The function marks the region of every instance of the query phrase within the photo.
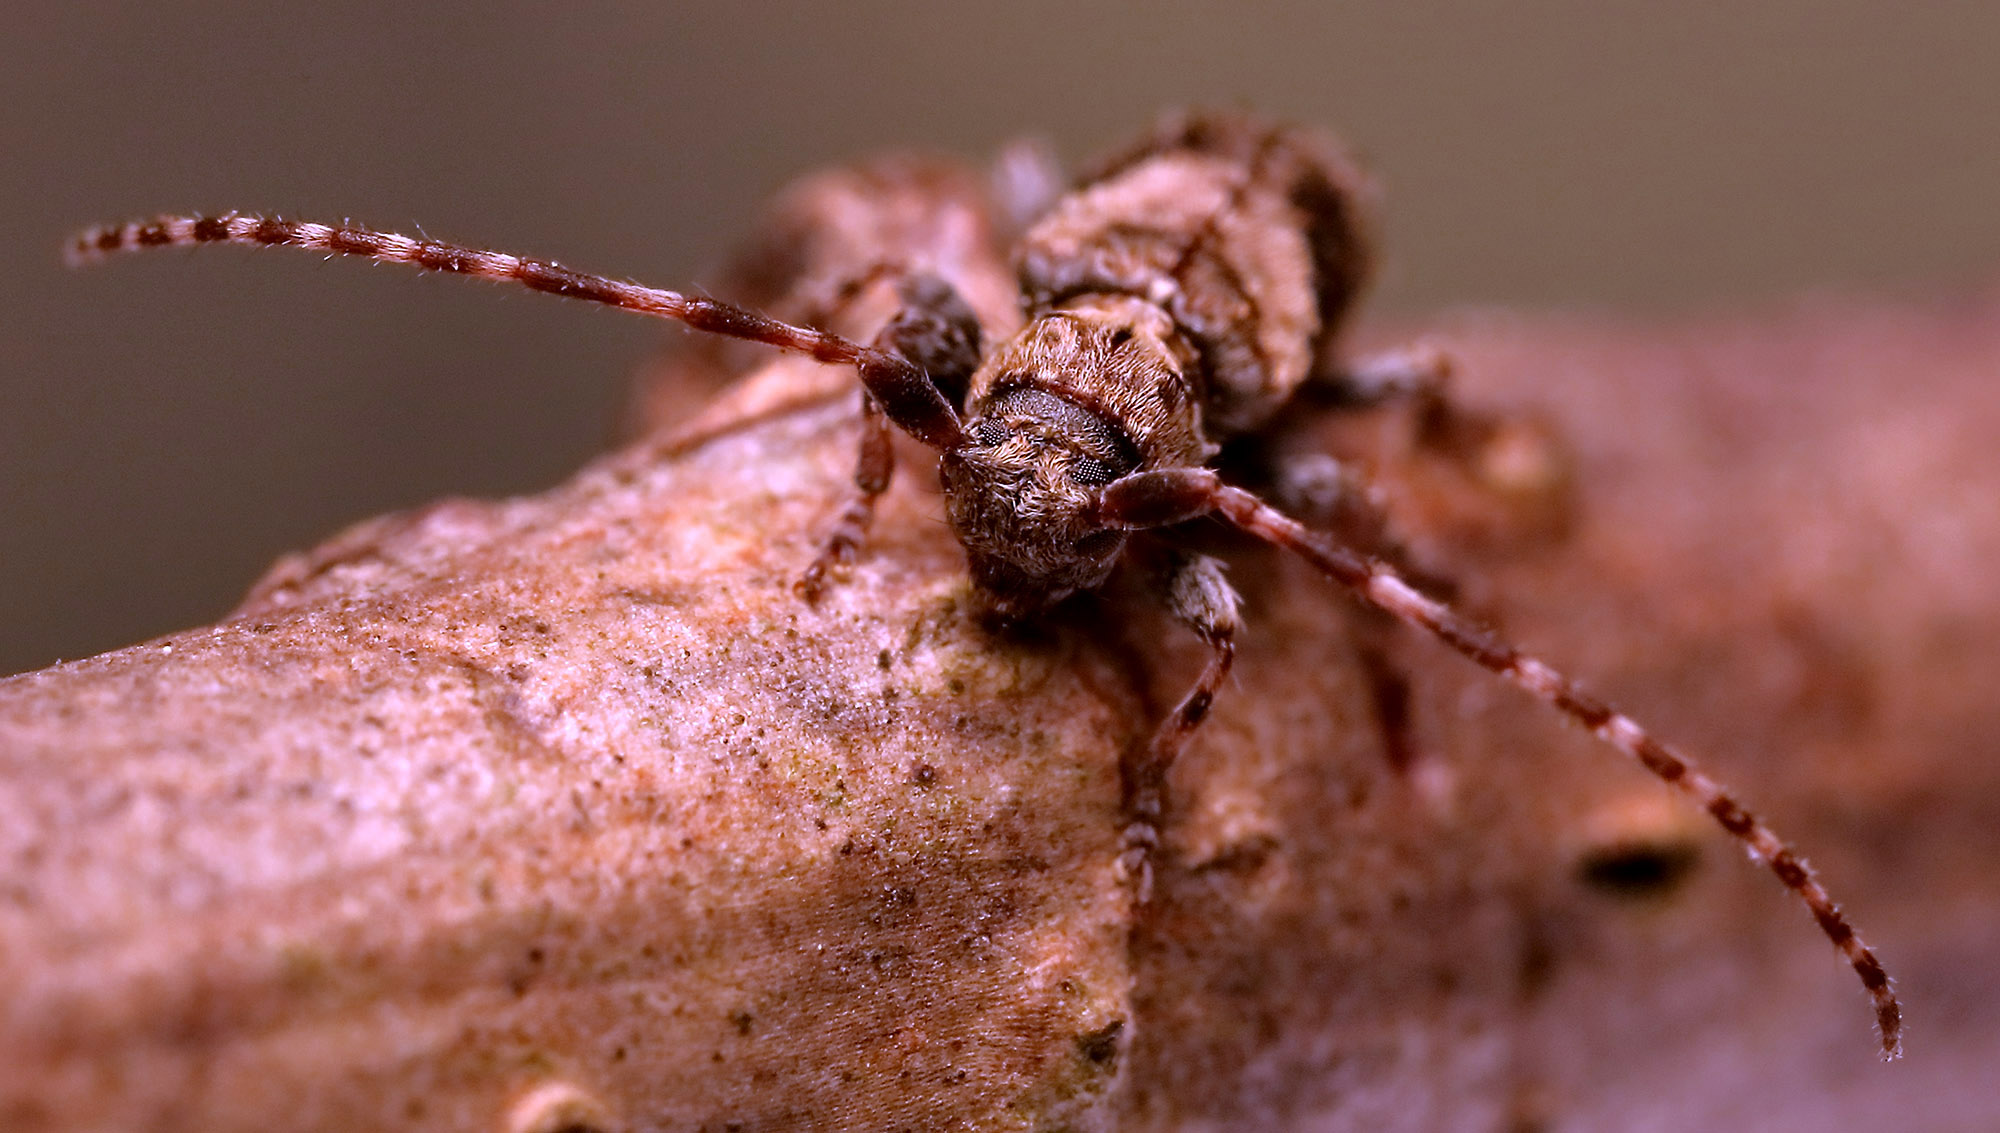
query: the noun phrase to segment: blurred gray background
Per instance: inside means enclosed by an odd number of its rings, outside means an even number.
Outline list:
[[[273,557],[365,516],[450,494],[501,495],[549,486],[601,446],[628,372],[673,331],[629,316],[397,269],[231,250],[155,253],[72,274],[60,265],[61,241],[78,226],[160,210],[259,209],[429,231],[669,286],[701,283],[720,262],[766,195],[800,172],[882,148],[921,146],[979,155],[1022,132],[1044,133],[1072,160],[1123,141],[1166,104],[1242,105],[1339,129],[1385,181],[1389,272],[1372,309],[1401,314],[1470,303],[1648,312],[1743,307],[1807,289],[1937,288],[1992,279],[2000,253],[2000,7],[1870,0],[1768,0],[1760,4],[1610,5],[1591,0],[1479,4],[484,4],[475,19],[435,7],[194,2],[53,4],[13,17],[0,52],[0,255],[0,458],[0,673],[85,655],[219,616]]]

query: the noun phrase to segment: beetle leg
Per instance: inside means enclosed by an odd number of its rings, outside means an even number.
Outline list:
[[[1206,555],[1174,552],[1164,579],[1166,607],[1173,616],[1194,631],[1210,647],[1210,658],[1194,685],[1143,746],[1128,753],[1121,764],[1123,807],[1127,820],[1121,866],[1135,880],[1137,895],[1142,904],[1151,894],[1151,854],[1158,841],[1158,826],[1165,812],[1167,776],[1175,760],[1206,717],[1233,664],[1241,598],[1226,579],[1222,563]]]

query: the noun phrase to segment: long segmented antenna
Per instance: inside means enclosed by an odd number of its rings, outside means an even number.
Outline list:
[[[1550,705],[1631,757],[1707,811],[1799,898],[1858,975],[1873,1002],[1885,1060],[1900,1057],[1901,1010],[1882,964],[1858,936],[1804,860],[1690,760],[1538,659],[1528,656],[1413,588],[1386,566],[1321,537],[1244,490],[1223,485],[1212,469],[1180,468],[1132,475],[1105,490],[1100,517],[1111,526],[1138,528],[1166,525],[1213,512],[1260,539],[1294,552],[1374,606],[1430,633],[1479,665]],[[732,305],[573,271],[556,263],[361,228],[229,213],[222,216],[171,216],[84,231],[69,247],[72,264],[89,263],[121,250],[210,243],[300,247],[506,282],[684,323],[694,329],[759,342],[831,364],[854,365],[895,423],[933,447],[950,448],[964,441],[957,417],[921,370],[899,354],[855,343],[824,331],[783,323]]]
[[[1804,903],[1824,933],[1851,965],[1872,1000],[1885,1061],[1901,1057],[1901,1010],[1883,965],[1857,934],[1804,859],[1687,757],[1651,735],[1641,725],[1604,702],[1583,692],[1571,679],[1465,619],[1449,607],[1418,592],[1387,566],[1310,533],[1306,528],[1240,488],[1219,487],[1216,509],[1241,529],[1275,545],[1293,551],[1373,605],[1434,635],[1464,656],[1562,712],[1598,738],[1625,753],[1703,808]]]
[[[762,343],[825,363],[855,365],[892,420],[932,447],[947,448],[963,440],[955,415],[921,371],[901,355],[859,344],[825,331],[785,323],[730,304],[575,271],[552,262],[357,227],[231,213],[218,216],[170,215],[83,231],[69,244],[67,258],[72,266],[88,265],[119,251],[213,243],[294,247],[412,265],[420,269],[520,284],[530,289],[680,322],[696,330]]]
[[[1705,810],[1804,903],[1824,933],[1851,965],[1872,1000],[1885,1061],[1901,1057],[1901,1009],[1883,965],[1861,940],[1803,858],[1682,753],[1652,737],[1638,722],[1584,692],[1571,679],[1471,623],[1449,607],[1420,593],[1389,567],[1316,534],[1247,491],[1225,485],[1209,469],[1175,469],[1134,475],[1106,490],[1099,506],[1106,520],[1119,527],[1157,527],[1213,512],[1247,533],[1300,556],[1365,601],[1428,632],[1479,665],[1538,698],[1632,758]]]

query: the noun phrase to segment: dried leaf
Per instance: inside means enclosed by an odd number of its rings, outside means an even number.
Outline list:
[[[1590,1127],[1974,1122],[1997,1105],[1964,1071],[2000,1055],[1989,960],[2000,930],[1986,893],[1995,860],[1996,600],[2000,300],[1949,306],[1826,303],[1754,318],[1643,326],[1484,317],[1440,330],[1491,429],[1441,440],[1397,415],[1331,423],[1323,439],[1371,463],[1398,518],[1390,534],[1458,584],[1458,599],[1687,745],[1801,843],[1902,978],[1914,1027],[1910,1061],[1877,1067],[1865,1001],[1791,902],[1645,775],[1458,659],[1365,615],[1301,566],[1249,547],[1229,552],[1250,627],[1235,681],[1180,768],[1154,903],[1137,909],[1120,879],[1117,759],[1191,677],[1200,655],[1128,579],[1014,637],[980,629],[928,469],[907,459],[864,561],[816,607],[789,589],[843,499],[855,428],[846,376],[778,362],[727,395],[691,430],[627,447],[538,498],[446,503],[368,524],[278,568],[239,613],[216,625],[0,683],[0,1124],[8,1128],[1473,1128],[1561,1119]],[[1634,899],[1590,872],[1619,846],[1690,854],[1691,873]],[[1398,749],[1380,696],[1402,680],[1411,724]]]

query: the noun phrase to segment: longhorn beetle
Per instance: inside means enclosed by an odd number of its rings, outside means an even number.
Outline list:
[[[938,451],[946,512],[979,591],[1000,620],[1024,619],[1105,582],[1133,534],[1211,517],[1301,557],[1360,599],[1424,631],[1560,712],[1688,796],[1795,893],[1857,974],[1872,1000],[1885,1059],[1900,1055],[1901,1011],[1886,973],[1801,857],[1687,758],[1571,680],[1417,590],[1386,565],[1300,523],[1207,467],[1222,439],[1255,434],[1312,389],[1362,403],[1437,387],[1445,368],[1442,357],[1413,350],[1344,365],[1332,347],[1370,265],[1357,211],[1361,177],[1337,150],[1309,132],[1234,116],[1173,117],[1042,212],[1015,249],[1026,327],[989,350],[970,308],[943,279],[906,271],[897,284],[902,307],[867,345],[713,300],[589,275],[546,261],[377,231],[251,215],[170,216],[83,232],[69,249],[73,263],[132,248],[217,243],[300,247],[500,281],[681,322],[697,330],[757,342],[857,370],[865,391],[856,496],[797,585],[809,602],[827,585],[830,568],[856,554],[893,471],[891,425]],[[1165,584],[1167,608],[1206,642],[1211,654],[1193,688],[1124,767],[1127,856],[1143,897],[1167,771],[1203,721],[1234,660],[1239,599],[1213,558],[1177,552]]]

